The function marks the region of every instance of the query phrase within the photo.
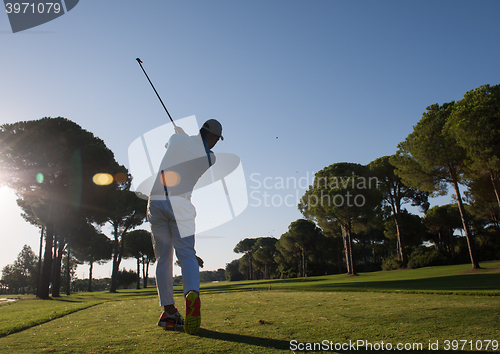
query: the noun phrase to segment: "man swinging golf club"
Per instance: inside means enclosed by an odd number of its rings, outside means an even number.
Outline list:
[[[151,226],[153,246],[157,263],[156,272],[156,281],[160,304],[164,310],[157,324],[166,329],[180,329],[184,327],[185,332],[189,334],[197,333],[201,323],[199,288],[200,280],[198,263],[194,246],[195,221],[196,211],[190,200],[194,186],[198,180],[215,162],[215,155],[211,150],[222,137],[222,126],[217,120],[211,119],[205,122],[196,136],[189,136],[179,127],[175,127],[175,133],[170,138],[166,146],[166,151],[159,169],[149,197],[147,216]],[[174,249],[181,266],[186,310],[185,320],[175,306],[173,286],[173,253]]]

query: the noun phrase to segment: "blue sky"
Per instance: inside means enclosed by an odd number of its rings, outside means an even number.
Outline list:
[[[0,14],[0,124],[60,116],[71,119],[100,138],[114,151],[117,161],[128,166],[128,146],[141,135],[167,122],[168,118],[135,60],[139,56],[173,117],[177,119],[195,115],[200,123],[214,117],[223,124],[225,140],[217,145],[213,151],[231,153],[240,157],[250,192],[257,191],[253,196],[280,195],[276,199],[303,193],[302,188],[257,188],[257,180],[277,181],[281,178],[312,179],[315,172],[335,162],[353,162],[365,164],[381,156],[393,154],[429,105],[461,99],[464,93],[481,85],[500,83],[500,45],[499,1],[238,1],[112,1],[82,0],[71,12],[43,25],[13,35],[6,14]],[[245,237],[271,236],[280,237],[291,223],[302,216],[294,206],[257,206],[256,199],[249,199],[250,204],[244,212],[230,222],[197,236],[197,251],[209,270],[220,268],[239,256],[231,251]],[[0,190],[1,232],[0,267],[13,262],[25,243],[38,252],[39,231],[22,220],[13,193],[4,188]],[[108,264],[98,268],[96,276],[109,276]],[[86,268],[79,267],[77,276],[88,275]],[[129,269],[134,267],[133,260],[122,264]]]

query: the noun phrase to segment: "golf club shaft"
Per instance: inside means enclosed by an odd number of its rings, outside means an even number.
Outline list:
[[[174,126],[175,128],[176,126],[171,116],[161,98],[154,86],[152,82],[146,72],[142,65],[142,61],[138,58],[136,58],[137,61],[143,71],[145,75],[152,87],[157,96],[166,112]]]

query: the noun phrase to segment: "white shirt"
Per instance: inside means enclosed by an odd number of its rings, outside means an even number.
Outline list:
[[[157,200],[165,200],[165,185],[169,196],[184,196],[189,199],[194,187],[198,180],[209,167],[215,163],[215,155],[209,148],[199,135],[195,136],[189,136],[181,134],[173,134],[165,146],[166,150],[150,194],[150,199]]]

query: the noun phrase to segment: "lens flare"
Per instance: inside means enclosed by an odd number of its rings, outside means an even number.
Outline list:
[[[107,173],[98,173],[93,176],[93,182],[97,185],[108,185],[112,183],[114,179],[113,180],[113,176]]]
[[[114,179],[117,183],[125,183],[127,180],[127,175],[125,173],[119,172],[115,174]]]
[[[36,181],[39,183],[43,183],[44,179],[44,177],[42,173],[38,173],[36,176]]]
[[[166,171],[163,173],[162,180],[163,184],[167,186],[168,187],[172,187],[178,185],[181,179],[180,175],[177,172],[173,171]]]

